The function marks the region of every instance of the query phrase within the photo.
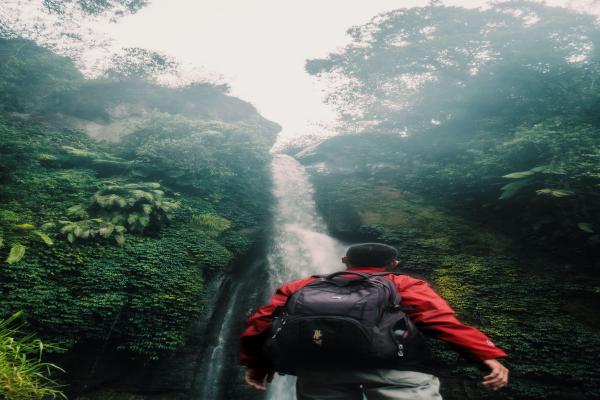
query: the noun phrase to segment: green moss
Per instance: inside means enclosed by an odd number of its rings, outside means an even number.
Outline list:
[[[458,310],[464,310],[467,308],[468,302],[472,295],[473,289],[469,285],[465,285],[461,279],[453,275],[443,274],[448,271],[443,269],[439,269],[434,272],[433,281],[440,295],[446,299],[452,307]]]

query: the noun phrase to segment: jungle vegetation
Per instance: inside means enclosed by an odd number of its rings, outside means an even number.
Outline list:
[[[447,399],[600,399],[597,365],[600,293],[600,91],[600,27],[592,15],[527,1],[498,2],[485,9],[452,8],[433,1],[429,7],[393,10],[347,31],[353,40],[345,49],[306,63],[307,72],[332,85],[327,100],[339,110],[341,135],[307,144],[289,145],[287,150],[311,169],[318,204],[333,235],[348,241],[377,240],[399,247],[407,271],[427,276],[465,321],[481,328],[512,355],[507,361],[514,380],[502,393],[485,393],[475,386],[480,373],[439,344],[434,350]],[[38,25],[39,31],[17,24],[11,13],[21,2],[9,0],[0,12],[0,321],[0,374],[17,366],[41,373],[37,393],[33,380],[16,389],[12,381],[0,382],[0,387],[12,389],[9,399],[60,397],[60,361],[77,352],[115,353],[144,362],[165,359],[186,344],[193,321],[205,313],[211,300],[210,284],[217,275],[236,267],[236,261],[258,242],[270,214],[269,152],[280,126],[262,118],[252,105],[229,95],[227,85],[201,81],[170,86],[159,83],[158,75],[176,73],[177,62],[164,54],[132,47],[109,57],[107,66],[92,78],[81,71],[77,51],[63,48],[65,37],[84,46],[91,42],[68,29],[83,26],[87,17],[116,19],[145,7],[145,0],[45,0],[40,4],[48,14],[65,20],[64,30]]]
[[[318,204],[334,234],[350,241],[365,240],[382,241],[400,248],[406,270],[428,277],[464,320],[486,331],[508,350],[513,383],[500,395],[486,393],[472,385],[479,373],[438,348],[439,374],[445,378],[445,398],[568,399],[599,398],[598,385],[600,378],[595,367],[599,321],[593,316],[600,302],[600,192],[600,90],[600,29],[595,16],[533,2],[498,2],[485,9],[454,8],[433,2],[429,7],[401,9],[375,16],[370,22],[347,30],[353,41],[342,50],[307,62],[307,72],[332,84],[327,100],[338,109],[343,134],[307,145],[291,144],[287,149],[312,170]]]
[[[280,126],[261,117],[251,105],[227,94],[227,85],[197,82],[170,87],[156,83],[155,75],[176,65],[168,57],[142,49],[129,49],[111,59],[111,65],[98,78],[87,78],[72,60],[28,39],[7,34],[0,38],[0,272],[0,318],[8,319],[0,328],[2,374],[2,399],[45,399],[62,395],[54,380],[59,368],[39,357],[42,351],[54,354],[52,359],[60,361],[62,353],[89,348],[125,353],[138,360],[155,360],[185,345],[191,324],[208,308],[207,285],[253,246],[262,233],[270,202],[269,152]],[[94,14],[108,12],[110,4],[134,11],[146,2],[47,2],[52,12],[65,12],[63,6],[80,7],[82,12]],[[12,388],[18,367],[29,372],[30,386],[41,385],[35,390]],[[7,326],[16,312],[20,315],[21,326],[18,331]],[[60,345],[43,347],[43,342]]]
[[[360,130],[356,137],[336,137],[321,145],[324,152],[342,143],[339,159],[346,158],[344,167],[423,194],[460,213],[510,231],[545,249],[559,245],[572,261],[575,253],[582,256],[586,265],[600,250],[600,206],[598,192],[600,181],[600,95],[598,91],[600,72],[600,31],[594,16],[531,2],[503,2],[484,10],[439,6],[398,10],[375,18],[370,23],[348,30],[354,41],[342,52],[307,62],[309,73],[331,80],[335,88],[327,97],[337,108],[348,130]],[[360,147],[362,156],[351,153]]]

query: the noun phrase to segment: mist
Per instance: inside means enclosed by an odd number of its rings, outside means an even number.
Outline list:
[[[440,379],[444,399],[596,399],[598,392],[600,253],[600,31],[598,2],[425,2],[385,1],[369,4],[334,1],[322,3],[152,1],[136,0],[82,1],[5,1],[0,8],[0,357],[0,396],[8,400],[62,398],[81,400],[184,400],[257,399],[293,400],[295,378],[277,376],[264,393],[245,384],[239,338],[249,317],[285,282],[345,269],[341,259],[349,245],[365,242],[385,243],[399,250],[399,273],[426,281],[452,308],[460,322],[479,329],[510,356],[499,360],[511,371],[509,385],[496,392],[481,387],[482,366],[431,332],[431,326],[416,324],[429,338],[432,360],[429,371]]]

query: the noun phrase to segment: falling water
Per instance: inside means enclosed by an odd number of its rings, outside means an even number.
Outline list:
[[[272,290],[285,282],[316,274],[331,272],[342,269],[340,258],[345,249],[343,245],[326,234],[325,225],[316,210],[313,194],[313,190],[303,166],[297,161],[291,157],[278,154],[272,162],[272,171],[276,204],[272,244],[268,257],[268,264],[271,286]],[[295,378],[287,376],[276,376],[269,390],[268,395],[269,400],[290,400],[295,399]]]
[[[225,353],[228,347],[228,341],[229,333],[233,325],[233,319],[235,306],[240,288],[239,286],[234,289],[229,302],[229,306],[223,318],[219,335],[216,342],[211,346],[209,355],[204,373],[204,382],[198,399],[218,399],[222,398],[222,392],[224,388],[224,384],[225,374],[223,373],[225,368]]]
[[[232,276],[225,279],[220,286],[209,326],[205,334],[206,338],[198,364],[192,388],[192,400],[222,400],[233,399],[258,400],[263,397],[249,392],[241,380],[238,351],[239,331],[244,319],[248,314],[248,304],[257,304],[266,280],[266,264],[264,251],[259,251],[249,255]],[[236,390],[245,392],[244,397],[235,392]]]
[[[315,274],[331,272],[342,268],[340,257],[345,250],[344,246],[327,235],[324,223],[317,213],[313,197],[313,189],[301,164],[291,157],[283,155],[276,155],[272,164],[275,203],[272,233],[265,250],[256,253],[237,269],[237,275],[225,280],[215,301],[215,310],[211,318],[211,328],[207,333],[207,340],[197,369],[192,396],[193,400],[263,399],[265,395],[244,385],[236,351],[239,332],[243,321],[253,309],[283,283]],[[294,377],[277,376],[270,387],[266,397],[271,400],[295,400]],[[269,282],[268,288],[264,283]]]

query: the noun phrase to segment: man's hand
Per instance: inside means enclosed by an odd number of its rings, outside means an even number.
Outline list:
[[[484,377],[483,382],[483,386],[490,390],[497,390],[507,385],[508,381],[509,370],[505,367],[498,361],[496,359],[484,360],[482,363],[490,369],[490,373]]]
[[[245,382],[249,385],[256,389],[261,390],[266,390],[266,382],[270,382],[273,380],[274,372],[272,369],[266,368],[255,368],[247,367],[245,373]]]

